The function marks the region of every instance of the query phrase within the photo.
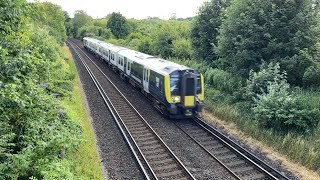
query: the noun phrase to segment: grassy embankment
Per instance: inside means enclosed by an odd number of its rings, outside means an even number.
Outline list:
[[[262,142],[267,146],[271,147],[295,162],[299,163],[308,168],[315,171],[320,175],[320,124],[312,131],[305,133],[294,132],[284,133],[278,132],[271,129],[266,129],[258,125],[257,121],[253,119],[254,115],[251,111],[251,107],[245,102],[238,101],[236,97],[237,92],[232,92],[233,89],[237,89],[234,85],[235,80],[232,80],[232,77],[226,77],[217,70],[215,74],[208,75],[206,81],[211,80],[211,87],[206,87],[205,96],[205,106],[206,110],[212,113],[219,118],[227,122],[236,124],[238,129],[257,140]],[[320,91],[298,89],[300,90],[293,90],[293,94],[303,103],[303,107],[311,107],[318,110],[318,118],[320,118]],[[172,59],[171,60],[199,70],[203,73],[207,71],[207,67],[193,61],[187,61]],[[228,94],[228,89],[230,90]]]
[[[68,112],[72,119],[76,119],[79,120],[82,127],[83,134],[82,137],[83,141],[79,147],[76,152],[75,152],[69,157],[74,165],[74,170],[75,176],[81,179],[103,179],[102,170],[100,166],[100,162],[93,131],[87,111],[85,105],[85,97],[81,87],[80,80],[76,74],[74,81],[74,86],[73,91],[71,97],[64,99],[63,104],[67,112]],[[63,49],[70,69],[73,73],[77,74],[74,62],[73,62],[71,53],[68,47],[64,45]]]

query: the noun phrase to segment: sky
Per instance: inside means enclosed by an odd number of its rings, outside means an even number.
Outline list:
[[[148,17],[158,17],[162,19],[169,19],[175,12],[176,18],[183,18],[195,16],[197,12],[199,7],[207,0],[40,0],[40,2],[48,1],[61,6],[63,10],[67,11],[70,16],[73,17],[74,11],[77,10],[85,10],[88,14],[94,18],[101,18],[113,12],[119,12],[127,18],[144,19]]]

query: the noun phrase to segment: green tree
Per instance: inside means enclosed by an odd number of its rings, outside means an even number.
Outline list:
[[[72,25],[73,37],[77,37],[78,38],[79,29],[84,26],[86,25],[90,25],[92,22],[92,17],[88,15],[85,11],[81,10],[76,10],[74,14],[74,18],[72,20]]]
[[[40,19],[45,26],[46,24],[49,28],[49,31],[51,35],[53,35],[60,44],[61,44],[66,41],[66,29],[64,24],[66,19],[65,18],[65,14],[61,8],[61,7],[55,4],[48,2],[42,2],[44,3],[40,3],[40,9],[39,13],[41,13],[42,17]]]
[[[316,52],[315,44],[319,41],[319,31],[317,30],[319,17],[318,5],[318,1],[311,0],[299,1],[281,1],[273,0],[269,1],[259,0],[254,1],[246,0],[237,0],[227,9],[226,18],[221,27],[217,51],[216,51],[220,58],[219,61],[220,66],[240,75],[244,77],[248,77],[250,70],[259,70],[260,65],[264,63],[279,62],[282,69],[287,72],[288,82],[300,85],[302,81],[303,74],[308,67],[313,64],[314,55]]]
[[[216,60],[216,55],[213,49],[214,46],[217,46],[218,29],[221,25],[225,10],[230,4],[230,0],[212,0],[207,2],[206,2],[199,8],[198,12],[198,16],[195,17],[191,31],[191,39],[192,45],[194,49],[196,57],[205,60],[209,62]]]
[[[115,37],[119,39],[125,38],[130,32],[130,28],[129,24],[127,20],[121,13],[117,13],[113,12],[110,17],[107,24],[107,28],[109,28]]]
[[[66,90],[65,86],[71,86],[69,82],[72,77],[62,67],[62,55],[59,50],[61,49],[56,39],[44,24],[40,21],[33,20],[35,14],[42,14],[39,9],[23,0],[6,0],[0,2],[0,22],[5,22],[0,24],[0,123],[0,175],[1,179],[41,179],[52,176],[52,170],[61,169],[53,176],[57,179],[65,179],[65,177],[73,178],[70,170],[71,164],[64,163],[60,155],[62,146],[65,147],[66,153],[75,148],[79,141],[79,136],[80,130],[76,123],[68,117],[59,104],[58,96],[64,96]]]

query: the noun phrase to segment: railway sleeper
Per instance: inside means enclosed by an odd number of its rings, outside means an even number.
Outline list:
[[[161,153],[165,153],[165,150],[161,149],[156,149],[152,151],[145,151],[144,154],[147,155],[152,155],[156,153],[158,154]]]
[[[151,161],[157,161],[170,158],[171,159],[170,155],[167,153],[161,153],[163,154],[152,155],[154,156],[150,156],[146,159],[149,159]]]
[[[170,158],[171,159],[165,159],[161,161],[153,161],[149,163],[150,165],[157,166],[167,166],[165,165],[170,164],[176,162],[174,160]]]
[[[232,171],[236,173],[242,173],[247,171],[251,171],[255,169],[251,166],[246,166],[246,167],[232,168]]]
[[[248,180],[254,180],[267,178],[266,177],[264,174],[260,173],[258,174],[256,174],[245,176],[242,178]]]
[[[226,154],[228,155],[219,156],[218,159],[224,160],[224,161],[235,158],[238,156],[234,154]]]
[[[225,163],[226,166],[231,167],[239,165],[245,164],[247,163],[243,160],[239,160],[235,161],[232,161],[228,163]]]
[[[177,177],[175,176],[181,175],[186,176],[180,171],[173,171],[171,172],[166,172],[168,173],[165,172],[158,174],[158,176],[164,179],[174,179]]]
[[[151,141],[152,140],[156,141],[156,139],[152,136],[147,136],[149,137],[145,137],[137,138],[137,141],[142,142]]]
[[[219,155],[227,153],[231,152],[230,151],[230,150],[226,148],[223,148],[220,150],[212,152],[216,155]]]
[[[147,127],[143,126],[140,126],[136,128],[132,127],[129,127],[129,130],[136,131],[142,132],[140,131],[147,132],[149,129]]]
[[[151,146],[159,143],[159,141],[157,140],[153,140],[155,141],[150,141],[140,142],[138,141],[139,146]]]
[[[158,144],[159,145],[155,145],[151,147],[141,147],[140,149],[143,151],[154,151],[152,150],[162,148],[162,146]]]
[[[173,163],[172,164],[168,164],[165,166],[158,166],[153,168],[153,170],[159,173],[162,172],[167,171],[165,172],[175,171],[179,169],[180,168],[176,165],[178,164]]]

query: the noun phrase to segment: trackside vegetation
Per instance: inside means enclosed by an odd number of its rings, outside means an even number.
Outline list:
[[[320,23],[319,0],[294,1],[234,0],[211,0],[206,2],[199,9],[196,17],[181,19],[174,16],[167,20],[162,20],[156,17],[141,20],[125,19],[118,13],[112,13],[101,19],[94,19],[82,11],[77,11],[72,19],[68,23],[69,28],[68,35],[81,39],[86,36],[94,37],[115,44],[164,58],[196,69],[204,74],[206,85],[206,109],[225,121],[234,122],[243,132],[272,147],[290,159],[320,173],[320,93],[319,89],[320,81]],[[114,28],[122,28],[121,33]],[[116,24],[116,19],[120,19]]]
[[[28,3],[24,0],[5,0],[0,2],[0,109],[0,179],[75,179],[85,177],[86,173],[79,176],[77,165],[73,159],[75,154],[86,140],[83,135],[83,128],[78,117],[72,115],[77,112],[65,103],[67,98],[72,100],[75,96],[73,92],[76,75],[75,67],[67,57],[61,45],[66,41],[66,31],[64,26],[65,18],[63,11],[59,6],[49,3]],[[87,179],[102,177],[100,176],[92,176],[88,173]]]
[[[72,96],[67,97],[63,98],[62,104],[65,108],[71,118],[80,122],[82,129],[82,137],[83,141],[74,152],[70,153],[70,158],[73,163],[73,172],[76,177],[80,179],[103,179],[98,153],[96,146],[95,139],[85,105],[85,101],[84,92],[82,91],[80,79],[79,79],[77,74],[76,77],[74,80]],[[69,71],[76,75],[77,73],[75,65],[68,47],[64,45],[63,49],[65,56],[66,61],[70,68]]]

